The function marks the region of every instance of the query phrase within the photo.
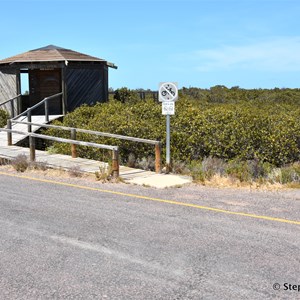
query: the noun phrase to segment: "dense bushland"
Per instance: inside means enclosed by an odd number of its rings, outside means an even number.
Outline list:
[[[5,126],[7,124],[7,120],[9,116],[8,117],[8,113],[4,110],[0,109],[0,128]]]
[[[212,157],[229,161],[247,161],[256,160],[262,163],[268,163],[278,167],[298,161],[300,156],[300,90],[275,89],[271,90],[244,90],[237,88],[228,89],[222,86],[218,86],[207,90],[192,88],[183,88],[180,93],[180,99],[176,104],[176,115],[171,117],[171,148],[173,160],[188,163],[192,161],[200,161],[207,157]],[[164,159],[165,143],[165,117],[161,115],[161,104],[155,103],[152,99],[140,101],[133,91],[124,88],[117,92],[115,99],[103,104],[98,104],[92,107],[82,106],[64,118],[63,125],[144,138],[153,139],[162,141]],[[77,134],[79,139],[111,144],[119,145],[122,163],[127,163],[129,154],[133,153],[138,160],[155,154],[152,146],[136,143],[105,138],[100,138]],[[80,147],[78,155],[101,160],[108,153],[90,148]],[[55,144],[51,150],[69,153],[69,145]],[[59,134],[53,130],[49,130],[50,134]],[[68,137],[68,133],[64,133],[64,137]]]

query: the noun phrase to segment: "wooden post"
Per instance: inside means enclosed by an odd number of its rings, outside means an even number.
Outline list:
[[[161,173],[161,146],[160,142],[156,144],[155,145],[155,169],[156,173]]]
[[[30,161],[35,161],[35,139],[34,137],[30,135],[29,138],[30,155]]]
[[[61,92],[64,93],[59,97],[61,97],[62,113],[64,115],[66,115],[66,102],[67,98],[66,87],[66,66],[64,66],[61,70],[61,84],[62,88]]]
[[[28,110],[27,113],[27,122],[31,123],[32,120],[31,115],[31,110]],[[30,124],[28,124],[28,132],[32,132],[32,125]]]
[[[17,114],[18,116],[21,112],[22,108],[22,95],[20,95],[19,97],[18,95],[17,102]]]
[[[113,178],[118,178],[119,176],[119,159],[118,150],[113,150],[112,155],[112,174]]]
[[[77,156],[77,151],[76,146],[78,145],[74,144],[71,144],[71,152],[72,158],[76,158]],[[77,129],[73,128],[71,130],[71,138],[72,140],[76,140],[76,130]]]
[[[11,108],[11,117],[14,118],[15,117],[14,106],[14,100],[13,98],[10,102]]]
[[[46,97],[45,102],[45,122],[48,123],[49,121],[49,109],[48,100]]]
[[[16,70],[16,93],[17,95],[21,95],[21,79],[20,70]],[[19,96],[17,100],[17,116],[20,112],[21,114],[21,106],[20,104],[21,100],[21,96]]]
[[[13,132],[9,131],[7,133],[7,142],[8,146],[11,146],[12,144],[12,133]],[[7,122],[7,129],[10,130],[12,129],[12,123],[10,119],[8,119]]]

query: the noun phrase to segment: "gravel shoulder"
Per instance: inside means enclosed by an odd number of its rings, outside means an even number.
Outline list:
[[[23,173],[17,172],[10,166],[1,166],[0,171],[5,173],[31,177],[39,179],[51,180],[61,182],[111,191],[115,191],[127,194],[131,194],[144,196],[167,200],[189,203],[226,210],[274,217],[300,221],[300,189],[288,189],[278,186],[262,188],[255,188],[250,186],[238,187],[220,187],[206,186],[194,183],[179,187],[162,189],[158,189],[144,186],[128,184],[121,182],[116,183],[96,181],[95,176],[91,175],[84,175],[81,177],[72,177],[69,173],[62,170],[51,170],[42,171],[30,170]]]

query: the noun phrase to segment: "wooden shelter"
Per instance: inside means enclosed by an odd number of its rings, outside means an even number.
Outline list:
[[[46,97],[59,93],[63,93],[62,99],[57,98],[52,100],[49,104],[49,110],[50,114],[63,114],[73,110],[83,104],[93,104],[97,102],[105,102],[108,98],[108,68],[118,68],[113,64],[105,60],[71,50],[51,45],[45,47],[33,50],[1,60],[0,61],[0,103],[17,95],[21,94],[21,74],[28,74],[28,86],[29,94],[21,96],[15,109],[15,113],[19,114],[40,101]]]

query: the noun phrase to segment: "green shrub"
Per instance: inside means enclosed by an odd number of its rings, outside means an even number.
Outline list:
[[[139,100],[139,97],[137,93],[131,90],[126,88],[127,87],[122,87],[124,88],[117,89],[114,94],[114,99],[121,102],[121,103],[130,102],[135,102]]]
[[[256,158],[257,159],[249,160],[245,160],[235,159],[228,162],[225,167],[225,173],[231,177],[232,177],[241,181],[242,182],[247,182],[261,180],[267,180],[268,177],[274,168],[274,166],[267,162],[264,162],[260,161]]]
[[[190,163],[188,167],[190,171],[190,175],[192,176],[193,180],[203,182],[206,180],[210,180],[214,175],[218,175],[222,176],[225,174],[226,162],[223,160],[218,158],[212,157],[206,157],[201,161],[195,161],[195,160]]]
[[[92,130],[142,138],[162,140],[164,137],[162,127],[164,124],[159,105],[155,104],[151,99],[147,101],[131,104],[127,103],[123,104],[117,101],[112,101],[108,103],[98,104],[93,107],[93,117],[87,119],[85,115],[86,113],[90,114],[89,107],[84,106],[79,108],[70,114],[66,115],[63,123],[55,122],[56,125],[72,126]],[[133,153],[137,159],[141,160],[144,157],[148,157],[154,154],[154,146],[152,145],[117,139],[113,138],[99,137],[91,135],[78,133],[77,136],[78,140],[90,141],[99,143],[119,146],[120,154],[123,163],[127,164],[129,155]],[[111,155],[110,151],[100,150],[95,148],[78,146],[76,151],[80,157],[84,157],[106,161]],[[52,148],[57,149],[61,153],[70,154],[70,144],[54,143]],[[46,134],[54,135],[66,138],[70,138],[70,133],[67,131],[59,131],[54,129],[46,130]],[[80,113],[83,109],[83,114]]]
[[[199,182],[204,182],[206,178],[204,171],[203,173],[202,162],[196,161],[192,161],[189,166],[190,171],[190,175],[191,175],[194,181]]]
[[[171,156],[173,160],[189,163],[194,160],[201,161],[206,157],[211,157],[229,161],[234,160],[239,162],[237,166],[233,164],[230,172],[234,173],[244,181],[248,177],[247,173],[258,173],[254,177],[261,176],[261,164],[266,163],[280,167],[298,161],[300,157],[300,109],[298,104],[277,101],[275,102],[256,100],[234,103],[217,103],[211,103],[203,101],[197,102],[189,96],[183,96],[176,103],[176,115],[171,117]],[[165,145],[166,131],[165,118],[161,113],[161,105],[151,100],[131,102],[112,101],[102,104],[98,104],[93,107],[83,106],[65,116],[63,123],[57,123],[62,125],[149,139],[160,140],[162,144],[162,159],[165,159]],[[97,137],[85,134],[78,134],[77,139],[119,146],[120,150],[121,163],[127,164],[130,153],[134,155],[136,160],[141,161],[143,157],[147,157],[154,154],[154,147],[151,145],[109,138]],[[107,151],[98,150],[88,147],[78,147],[79,156],[107,161],[111,154]],[[55,143],[53,147],[62,153],[70,154],[70,145],[59,144]],[[69,138],[70,132],[58,132],[53,129],[46,131],[51,134]],[[260,161],[260,165],[255,165],[254,160]],[[252,161],[252,166],[248,165],[245,161]]]
[[[5,110],[1,109],[0,110],[0,128],[5,126],[7,123],[7,121],[9,117],[8,113]]]
[[[251,176],[251,170],[249,165],[247,161],[244,161],[234,160],[229,162],[227,167],[226,172],[229,176],[239,180],[239,181],[243,182],[247,182],[251,181],[252,177]]]
[[[209,180],[210,179],[215,175],[217,174],[221,176],[224,175],[225,171],[225,161],[219,158],[213,157],[209,156],[211,157],[205,157],[202,162],[202,170],[205,175],[205,178]]]
[[[276,169],[275,173],[273,170],[273,175],[272,173],[270,177],[273,179],[273,182],[277,182],[282,184],[295,183],[300,183],[300,167],[299,163],[295,164],[294,164],[282,167],[281,169]],[[278,176],[273,176],[276,175]]]

